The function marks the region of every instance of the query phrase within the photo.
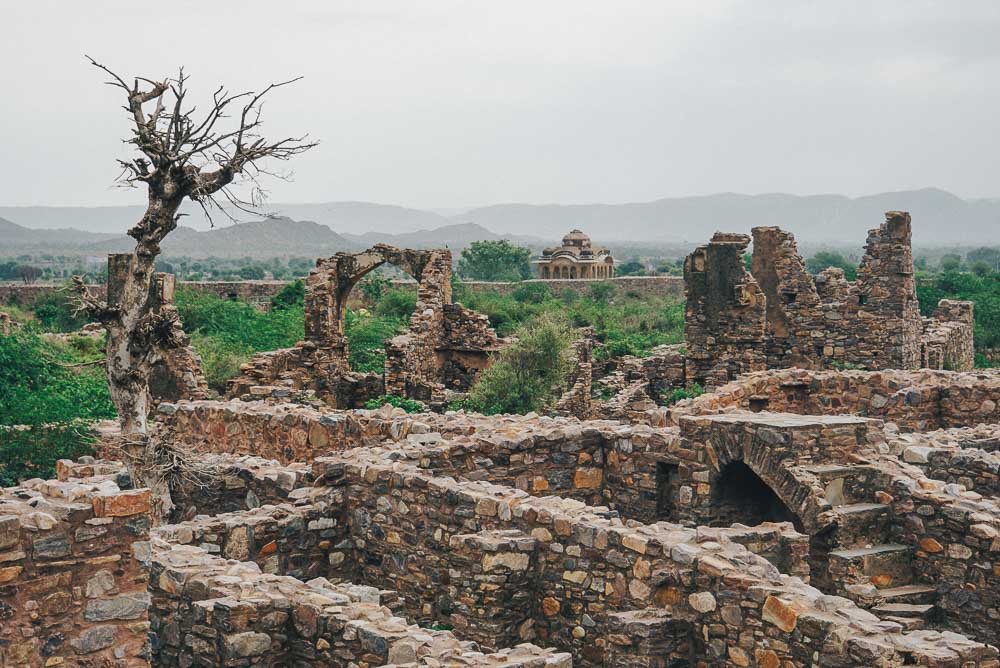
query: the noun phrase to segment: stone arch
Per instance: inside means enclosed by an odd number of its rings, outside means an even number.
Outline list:
[[[793,517],[792,521],[798,531],[812,535],[827,531],[834,526],[828,511],[830,506],[825,497],[821,486],[813,483],[812,477],[799,470],[789,458],[788,451],[773,447],[768,441],[766,433],[745,433],[740,430],[725,429],[714,434],[710,442],[714,459],[710,476],[710,486],[714,495],[715,487],[727,481],[723,476],[727,467],[737,462],[743,465],[780,501]]]
[[[305,324],[306,340],[317,347],[330,351],[334,359],[346,370],[348,350],[344,327],[345,310],[350,293],[362,278],[384,264],[391,264],[413,277],[418,283],[418,300],[430,307],[439,309],[452,302],[451,285],[451,253],[447,250],[419,250],[401,249],[379,243],[366,251],[355,253],[338,253],[332,257],[320,260],[307,279],[304,301],[306,317]]]

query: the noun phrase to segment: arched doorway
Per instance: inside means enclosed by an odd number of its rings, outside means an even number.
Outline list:
[[[737,523],[753,526],[766,522],[792,522],[798,531],[803,531],[801,521],[778,496],[770,486],[742,461],[734,460],[723,466],[713,486],[711,498],[711,526],[727,526]]]

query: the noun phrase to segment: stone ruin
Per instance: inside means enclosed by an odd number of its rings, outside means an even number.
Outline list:
[[[288,349],[257,354],[228,385],[228,395],[236,397],[288,396],[295,391],[311,390],[333,407],[353,408],[362,407],[367,399],[387,394],[416,399],[438,406],[443,405],[451,392],[465,392],[502,344],[486,317],[452,301],[451,277],[452,263],[450,250],[410,250],[379,244],[362,253],[341,253],[319,261],[307,279],[305,301],[305,340]],[[351,372],[348,362],[348,343],[344,330],[345,312],[350,292],[364,276],[387,262],[414,277],[418,283],[417,304],[406,332],[387,341],[384,374]]]
[[[0,494],[0,664],[15,666],[590,666],[655,667],[762,666],[997,668],[1000,611],[1000,372],[852,371],[788,369],[759,371],[665,410],[659,425],[567,417],[493,416],[315,408],[282,401],[183,401],[159,405],[156,436],[195,453],[201,477],[180,479],[172,489],[177,509],[166,525],[151,526],[149,491],[132,489],[120,464],[105,460],[61,461],[56,481],[29,480]]]
[[[912,255],[910,214],[903,212],[887,212],[885,223],[870,231],[856,281],[847,281],[841,268],[829,268],[812,277],[807,271],[792,234],[775,227],[757,227],[752,230],[753,251],[751,269],[747,272],[743,259],[752,237],[742,234],[720,233],[687,256],[684,267],[686,293],[684,346],[662,346],[646,358],[624,357],[594,370],[593,384],[614,396],[604,404],[593,403],[577,415],[638,419],[673,389],[698,385],[705,389],[719,387],[743,374],[778,368],[837,369],[939,369],[969,372],[973,367],[973,303],[942,299],[931,318],[920,317]]]
[[[755,229],[754,274],[743,268],[744,235],[719,235],[688,257],[687,345],[661,347],[650,357],[596,362],[586,332],[575,347],[578,364],[554,416],[485,416],[460,412],[407,414],[398,409],[349,410],[288,400],[293,391],[312,389],[330,404],[356,406],[352,392],[392,391],[436,400],[459,380],[498,343],[485,321],[451,303],[448,252],[377,249],[320,261],[307,287],[307,340],[292,349],[260,355],[233,384],[233,399],[163,401],[157,408],[154,437],[187,454],[190,472],[172,482],[173,515],[154,525],[149,490],[133,488],[121,464],[105,458],[58,462],[56,480],[29,480],[0,492],[0,666],[366,666],[552,668],[876,667],[1000,668],[1000,371],[970,371],[972,305],[944,301],[931,319],[919,318],[909,257],[909,218],[894,214],[873,233],[856,283],[829,269],[814,280],[805,274],[791,237],[773,227]],[[408,332],[389,343],[384,381],[348,371],[342,312],[351,286],[384,261],[401,265],[420,281],[419,303]],[[695,381],[711,391],[664,407],[652,399]],[[117,434],[105,427],[98,456],[113,453]],[[594,388],[614,396],[595,407]]]

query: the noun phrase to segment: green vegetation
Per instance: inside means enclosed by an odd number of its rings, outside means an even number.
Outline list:
[[[11,335],[0,337],[0,486],[9,486],[27,477],[53,477],[56,459],[79,457],[92,451],[93,438],[85,421],[111,418],[115,415],[108,391],[103,366],[85,364],[102,358],[101,343],[85,337],[77,337],[66,343],[45,338],[38,330],[37,324],[27,324]],[[24,425],[14,430],[13,425]]]
[[[497,241],[475,241],[466,249],[462,251],[457,267],[458,273],[464,278],[483,281],[516,281],[530,278],[531,274],[530,264],[531,250],[527,248],[516,246],[505,240]]]
[[[845,258],[841,253],[834,251],[819,251],[813,256],[805,260],[807,270],[812,274],[817,274],[829,267],[834,267],[843,269],[847,280],[856,280],[857,274],[857,263]]]
[[[974,335],[977,348],[1000,348],[1000,273],[992,270],[983,275],[970,273],[948,272],[918,276],[918,294],[922,315],[929,316],[935,309],[940,299],[953,299],[970,300],[975,302],[974,317]],[[977,361],[985,363],[984,359],[980,356]]]
[[[368,400],[365,404],[365,409],[375,410],[387,405],[402,409],[407,413],[418,413],[427,411],[426,407],[422,402],[410,399],[403,398],[393,395],[384,395],[380,397]]]
[[[227,380],[238,375],[240,365],[247,362],[254,353],[290,347],[304,337],[303,281],[293,281],[272,299],[272,310],[268,313],[262,313],[246,302],[222,299],[216,296],[181,287],[175,300],[185,328],[202,359],[206,378],[213,390],[223,391]],[[383,341],[402,331],[415,303],[415,294],[401,290],[389,290],[377,305],[375,314],[365,310],[347,311],[345,318],[345,330],[349,343],[349,363],[354,371],[381,371],[384,365]],[[403,304],[407,305],[404,316],[399,314]]]
[[[666,406],[670,406],[682,400],[695,398],[705,393],[701,385],[694,383],[688,388],[674,388],[662,401],[662,405]]]
[[[468,291],[457,285],[455,298],[466,306],[486,314],[500,336],[506,336],[531,319],[546,313],[565,314],[573,327],[593,327],[596,340],[601,344],[595,351],[595,356],[600,359],[626,354],[645,356],[655,346],[683,341],[684,304],[674,298],[643,296],[634,293],[619,294],[614,284],[609,282],[601,282],[591,285],[587,295],[580,295],[569,287],[556,296],[546,284],[530,283],[518,287],[509,295],[502,295],[495,291]]]
[[[517,330],[517,340],[500,352],[496,361],[481,374],[461,407],[486,414],[511,413],[524,413],[547,410],[552,407],[564,388],[573,364],[572,345],[574,335],[565,317],[555,313],[545,313],[526,323]]]

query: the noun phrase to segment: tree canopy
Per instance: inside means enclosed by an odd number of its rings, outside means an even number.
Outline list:
[[[462,252],[457,268],[460,275],[465,278],[484,281],[514,281],[528,279],[531,275],[530,261],[531,253],[530,249],[514,245],[505,239],[497,241],[475,241]]]

